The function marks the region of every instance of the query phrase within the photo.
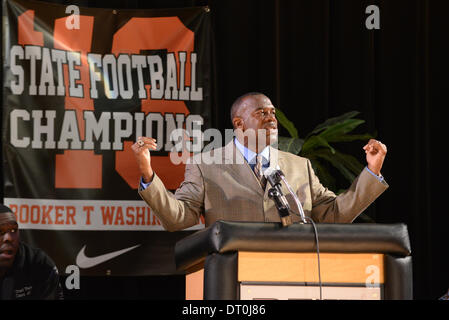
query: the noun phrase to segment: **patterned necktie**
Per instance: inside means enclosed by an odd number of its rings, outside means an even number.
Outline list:
[[[266,179],[263,175],[262,170],[262,157],[261,155],[257,155],[256,160],[256,164],[254,168],[254,172],[263,190],[264,189],[265,191],[266,183]]]

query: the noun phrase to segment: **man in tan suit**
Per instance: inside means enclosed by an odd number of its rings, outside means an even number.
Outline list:
[[[268,197],[268,189],[253,170],[257,167],[256,172],[279,166],[284,173],[287,180],[297,195],[304,209],[305,215],[312,218],[315,222],[338,223],[350,223],[378,197],[388,186],[380,173],[387,150],[386,146],[380,142],[372,139],[364,147],[366,155],[367,165],[347,191],[337,196],[333,192],[322,186],[314,172],[308,159],[274,149],[271,145],[277,138],[277,121],[275,115],[275,109],[268,97],[259,93],[249,93],[237,99],[231,108],[231,117],[236,135],[235,139],[222,148],[192,157],[186,165],[184,180],[174,194],[167,190],[151,166],[150,150],[156,149],[156,142],[153,138],[141,137],[132,147],[142,175],[139,191],[140,196],[144,199],[158,217],[166,230],[173,231],[185,229],[198,223],[200,215],[204,215],[207,227],[217,220],[271,222],[280,222],[280,217],[273,200]],[[283,189],[293,211],[297,211],[292,198],[288,194],[287,189]],[[293,215],[293,221],[300,221],[299,216]],[[258,164],[256,159],[262,159]]]

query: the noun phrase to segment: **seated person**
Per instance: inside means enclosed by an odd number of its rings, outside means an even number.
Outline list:
[[[9,207],[0,204],[0,300],[44,300],[63,299],[63,293],[59,281],[59,276],[58,271],[53,261],[45,252],[40,249],[32,247],[20,241],[19,228],[16,218],[14,214]]]

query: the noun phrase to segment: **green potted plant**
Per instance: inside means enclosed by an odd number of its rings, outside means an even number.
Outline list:
[[[338,194],[345,190],[344,182],[351,184],[360,173],[364,167],[357,158],[349,154],[343,153],[335,148],[335,143],[350,142],[358,140],[367,141],[375,136],[368,133],[360,134],[351,134],[352,131],[365,122],[364,120],[355,118],[360,112],[356,111],[352,111],[336,117],[330,118],[317,126],[308,134],[303,138],[299,137],[298,131],[294,125],[281,110],[276,109],[276,116],[279,124],[287,130],[291,137],[287,137],[279,136],[278,145],[279,150],[286,151],[309,159],[316,174],[323,185]],[[373,222],[373,219],[363,213],[360,217],[363,221]],[[337,179],[331,172],[333,167],[341,176],[341,179]]]

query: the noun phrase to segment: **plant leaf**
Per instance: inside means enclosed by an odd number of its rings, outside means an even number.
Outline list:
[[[366,213],[364,212],[362,212],[357,218],[363,223],[375,223],[375,220]]]
[[[293,138],[299,138],[298,132],[295,126],[294,125],[286,116],[280,109],[276,108],[276,116],[278,123],[282,125],[289,133]]]
[[[348,134],[353,130],[366,121],[353,118],[361,112],[356,111],[352,111],[336,117],[328,119],[324,122],[316,127],[308,134],[304,140],[298,137],[298,132],[293,123],[287,119],[284,113],[277,109],[276,115],[279,123],[288,130],[291,137],[279,137],[278,144],[278,149],[309,158],[314,171],[323,185],[337,194],[343,192],[343,188],[331,172],[335,167],[345,180],[352,183],[356,177],[362,171],[364,166],[360,163],[358,159],[348,154],[344,154],[334,149],[330,144],[334,142],[349,142],[357,140],[368,140],[378,135],[376,134]],[[362,213],[359,217],[369,222],[375,222],[369,217],[364,217]]]
[[[316,136],[312,136],[305,140],[303,145],[301,154],[305,156],[308,153],[317,148],[323,147],[327,148],[333,153],[335,153],[335,149],[331,146],[330,146],[328,142],[320,136],[318,135],[319,136],[314,135]]]
[[[360,134],[348,135],[344,134],[339,136],[336,136],[330,139],[327,140],[330,142],[349,142],[357,140],[360,140],[365,141],[375,137],[376,136],[366,133],[368,134]]]
[[[316,157],[321,158],[327,161],[333,165],[343,176],[351,184],[356,177],[363,169],[363,165],[354,157],[350,155],[344,154],[337,151],[335,154],[331,154],[327,149],[320,149],[322,150],[317,150],[314,154]]]
[[[335,192],[336,188],[336,179],[330,174],[328,169],[317,159],[313,157],[312,157],[308,159],[310,160],[315,173],[318,177],[322,185],[331,190]]]
[[[307,136],[306,138],[313,135],[317,134],[328,127],[346,120],[354,117],[361,113],[358,111],[351,111],[342,115],[328,119],[324,122],[315,127]]]
[[[278,148],[279,150],[289,152],[296,155],[300,152],[303,146],[304,142],[304,140],[296,138],[280,137],[278,139]]]
[[[351,155],[342,153],[337,151],[335,155],[336,160],[338,161],[349,169],[356,176],[360,174],[364,167],[356,158]]]
[[[364,120],[356,119],[348,119],[341,122],[333,124],[320,133],[319,136],[328,141],[330,141],[355,129],[356,127],[365,122]]]

